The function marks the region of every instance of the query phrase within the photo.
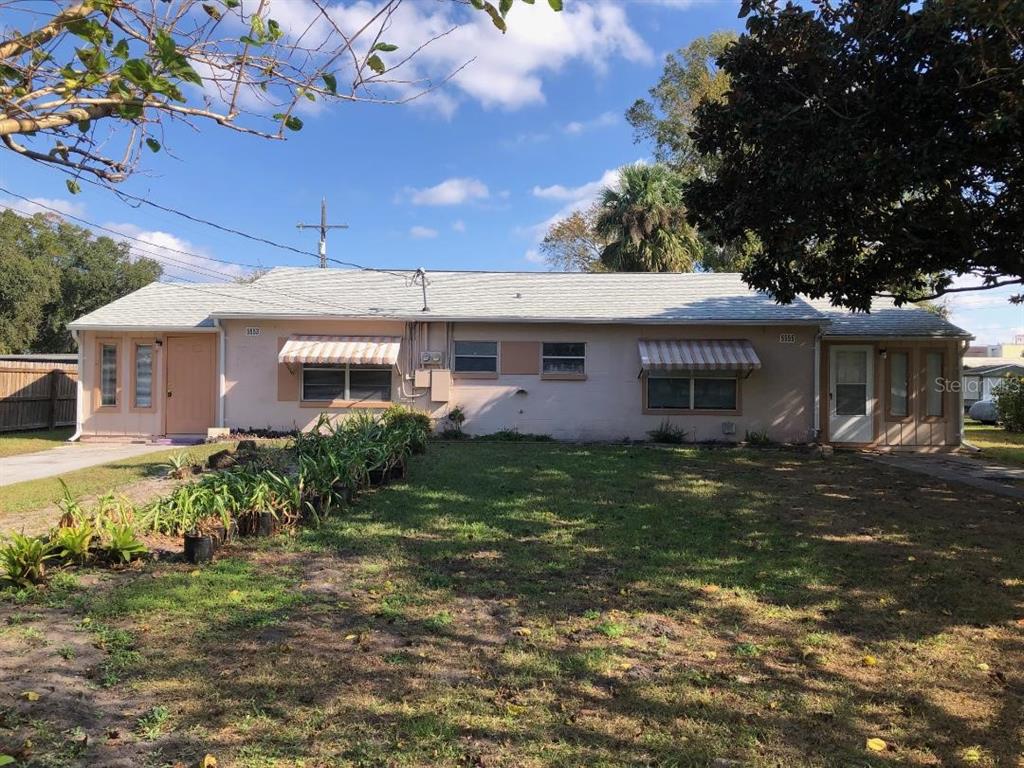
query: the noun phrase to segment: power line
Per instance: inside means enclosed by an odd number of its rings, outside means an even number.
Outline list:
[[[169,246],[161,246],[128,234],[89,221],[73,214],[62,211],[0,186],[0,192],[11,196],[54,213],[64,218],[68,218],[84,224],[94,229],[98,229],[114,235],[183,255],[225,264],[257,269],[264,269],[263,265],[248,264],[224,260],[174,248]]]
[[[162,263],[167,263],[178,268],[208,278],[217,276],[234,283],[237,276],[228,273],[178,260],[164,254],[158,254],[129,244],[129,247],[150,254],[153,259]],[[308,296],[293,294],[265,285],[260,285],[259,289],[283,296],[291,301],[298,301],[305,304],[314,304],[322,306],[336,313],[338,309],[347,310],[358,315],[372,314],[365,310],[335,303],[328,303]],[[108,231],[119,237],[127,237],[153,247],[164,248],[150,243],[95,224],[83,218],[62,212],[52,207],[0,187],[0,191],[50,211],[59,217],[71,218],[89,227],[94,227]],[[237,299],[238,297],[231,294],[219,293],[201,288],[192,281],[185,281],[193,284],[185,287],[214,295]],[[294,304],[273,303],[249,296],[245,299],[261,304],[278,307],[291,308]],[[168,248],[166,249],[189,256],[205,258],[197,254]],[[1,203],[0,206],[26,218],[25,214]],[[235,262],[223,262],[228,264],[243,266]]]
[[[146,258],[187,271],[208,279],[213,278],[218,278],[226,280],[233,280],[234,276],[200,265],[175,259],[167,255],[143,248],[131,243],[125,243],[128,247],[130,252],[140,258]],[[0,203],[0,209],[6,210],[18,215],[23,215],[22,212],[6,204]],[[154,245],[155,249],[162,246]]]
[[[261,236],[253,234],[211,221],[124,191],[115,189],[90,178],[76,176],[75,178],[108,191],[121,198],[123,202],[130,200],[140,205],[146,205],[200,224],[259,243],[307,257],[320,259],[320,255],[312,252],[277,242]],[[366,266],[357,263],[328,258],[328,262],[365,271],[370,271],[393,275],[408,280],[407,275],[391,270]],[[59,169],[70,175],[75,175],[66,169]]]

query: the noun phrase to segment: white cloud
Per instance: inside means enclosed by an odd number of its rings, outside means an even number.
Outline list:
[[[462,233],[466,231],[466,226],[463,220],[460,219],[453,222],[452,227],[453,231],[457,232]]]
[[[1010,303],[1009,298],[1020,293],[1024,288],[1016,284],[1003,287],[959,293],[950,293],[938,300],[949,308],[951,322],[974,334],[977,343],[994,343],[1010,341],[1024,323],[1024,305]],[[961,288],[981,285],[982,281],[974,276],[968,275],[955,278],[953,288]]]
[[[409,63],[386,74],[392,85],[378,87],[378,96],[411,97],[451,76],[451,82],[413,102],[426,104],[449,116],[463,99],[469,98],[488,108],[514,109],[545,101],[544,77],[564,71],[571,62],[582,62],[601,75],[614,59],[650,63],[654,54],[628,21],[625,5],[601,0],[595,3],[575,4],[556,14],[544,3],[516,3],[508,16],[508,31],[504,35],[495,29],[488,15],[456,3],[403,2],[389,18],[381,40],[399,46],[399,51],[382,57],[389,66],[431,40]],[[329,27],[307,4],[285,0],[274,0],[272,14],[294,40],[301,35],[304,46],[314,46],[327,37]],[[378,4],[360,0],[329,5],[330,18],[342,29],[360,29],[378,11]],[[369,34],[355,45],[361,56],[369,39]],[[341,70],[339,83],[352,73]]]
[[[243,276],[247,271],[245,267],[213,261],[203,257],[211,256],[207,250],[173,234],[158,230],[146,230],[131,223],[105,223],[103,226],[124,236],[124,240],[129,246],[133,255],[138,258],[150,258],[159,262],[163,268],[163,278],[184,279],[203,282],[214,282]],[[109,235],[115,239],[117,235]]]
[[[55,211],[59,213],[74,216],[83,216],[85,212],[85,203],[63,199],[55,199],[40,197],[34,197],[27,201],[19,199],[7,199],[0,201],[5,206],[15,211],[26,215],[43,214],[51,214]]]
[[[573,121],[568,123],[563,127],[563,131],[567,134],[572,135],[579,135],[592,130],[613,125],[618,122],[618,115],[613,112],[609,111],[603,113],[592,119],[581,121]]]
[[[528,262],[535,264],[543,264],[545,260],[544,256],[536,249],[531,248],[527,250],[523,258]]]
[[[158,230],[146,230],[132,223],[107,222],[99,226],[92,226],[69,218],[70,223],[90,229],[98,237],[107,237],[127,243],[133,258],[150,258],[160,263],[163,269],[163,278],[212,282],[234,278],[246,274],[247,269],[241,266],[222,263],[205,258],[211,255],[207,250],[173,234]],[[25,215],[30,215],[38,213],[84,218],[86,214],[86,206],[83,202],[61,199],[34,197],[28,201],[17,199],[2,199],[0,204]]]
[[[429,239],[437,237],[439,231],[425,226],[416,225],[410,228],[409,233],[410,236],[416,239]]]
[[[563,185],[557,184],[546,187],[535,186],[532,190],[532,194],[536,197],[544,199],[582,203],[581,208],[594,201],[603,188],[617,186],[619,179],[619,169],[611,169],[605,171],[600,178],[574,187],[567,187]]]
[[[446,206],[463,204],[468,201],[488,198],[490,193],[487,186],[478,179],[470,178],[450,178],[434,186],[420,189],[407,188],[399,198],[407,197],[414,205]]]

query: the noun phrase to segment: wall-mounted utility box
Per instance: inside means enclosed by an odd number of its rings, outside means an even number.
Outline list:
[[[414,386],[417,388],[426,388],[431,386],[431,371],[428,369],[417,369],[414,374]]]
[[[450,371],[446,369],[435,369],[430,371],[431,377],[431,401],[436,402],[449,402],[451,393],[451,384],[452,380]]]

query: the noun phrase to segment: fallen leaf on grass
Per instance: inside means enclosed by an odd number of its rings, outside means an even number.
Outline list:
[[[34,691],[24,691],[21,695],[22,698],[28,701],[33,702],[37,701],[41,698],[40,694]]]
[[[989,671],[990,667],[987,663],[982,662],[977,665],[977,669],[981,671],[985,672]]]
[[[229,590],[228,597],[233,600],[237,600],[240,599],[242,595],[241,591],[237,589]]]
[[[200,763],[200,768],[215,768],[218,764],[217,760],[214,756],[210,754],[206,754]]]
[[[872,655],[865,655],[862,660],[862,664],[867,667],[872,667],[877,666],[878,662],[877,658]]]
[[[516,627],[512,629],[512,634],[523,637],[531,636],[532,630],[527,627]]]
[[[882,752],[887,749],[887,745],[885,741],[877,737],[867,739],[865,745],[868,750],[876,752]]]
[[[9,755],[4,754],[0,754],[0,766],[10,765],[15,763],[15,758]]]
[[[978,747],[970,747],[963,750],[961,755],[962,760],[967,763],[976,763],[980,762],[982,756],[981,751]]]

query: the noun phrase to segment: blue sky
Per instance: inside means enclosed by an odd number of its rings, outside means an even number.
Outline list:
[[[482,15],[421,56],[423,71],[442,76],[471,55],[477,58],[443,89],[410,105],[340,104],[304,114],[305,128],[284,142],[262,140],[203,125],[198,133],[183,125],[171,127],[164,136],[165,152],[145,157],[145,171],[121,185],[125,190],[250,233],[316,252],[316,233],[296,230],[297,221],[318,221],[320,197],[327,196],[331,220],[351,226],[330,236],[328,255],[368,266],[514,270],[544,269],[534,250],[548,222],[590,201],[620,165],[650,157],[650,147],[636,144],[622,113],[657,80],[665,54],[717,29],[742,29],[734,1],[568,2],[557,18],[542,1],[532,8],[517,2],[509,16],[510,32],[503,37]],[[61,173],[0,153],[0,182],[14,191],[161,247],[245,263],[312,266],[316,260],[266,247],[145,207],[133,209],[108,192],[83,184],[83,192],[71,199]],[[1024,308],[1008,306],[1005,293],[956,299],[953,318],[985,341],[995,342],[1024,331]],[[403,25],[392,36],[411,43],[452,11],[433,0],[407,0]],[[165,251],[168,256],[217,270],[231,268]],[[300,14],[295,0],[282,0],[277,15]]]

